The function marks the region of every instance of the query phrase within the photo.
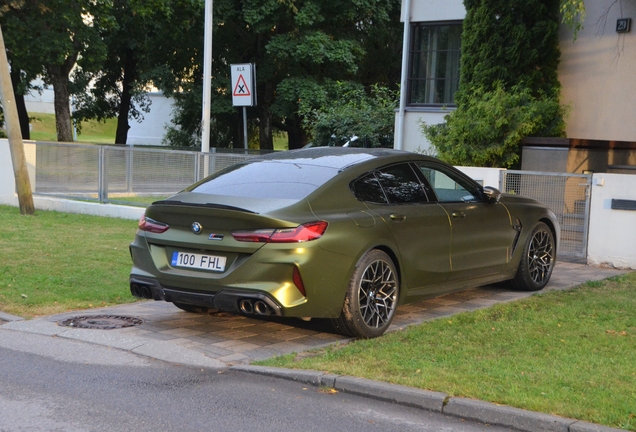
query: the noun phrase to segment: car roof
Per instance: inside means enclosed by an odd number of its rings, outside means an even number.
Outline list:
[[[409,152],[399,150],[382,148],[354,148],[332,147],[317,147],[311,148],[293,150],[278,152],[251,159],[246,163],[254,163],[272,161],[284,163],[322,166],[341,170],[356,165],[373,160],[382,159],[389,161],[393,159],[398,160],[405,160],[409,158],[422,159],[434,159],[424,156]]]

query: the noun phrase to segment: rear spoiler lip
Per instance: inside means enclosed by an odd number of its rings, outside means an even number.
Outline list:
[[[157,201],[152,203],[152,205],[182,206],[185,207],[192,207],[211,208],[224,210],[237,211],[253,214],[257,214],[259,213],[250,210],[238,207],[220,204],[208,203],[203,204],[199,203],[191,203],[180,201],[163,200],[161,201]]]

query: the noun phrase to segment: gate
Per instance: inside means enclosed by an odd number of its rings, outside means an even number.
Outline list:
[[[559,256],[572,259],[585,258],[587,254],[587,248],[590,208],[592,174],[553,173],[509,170],[501,172],[501,186],[502,192],[516,194],[535,199],[550,208],[556,215],[561,227],[561,239],[558,249]]]

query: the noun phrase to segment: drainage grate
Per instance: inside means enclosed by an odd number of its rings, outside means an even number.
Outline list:
[[[130,327],[141,324],[143,322],[140,318],[112,315],[95,315],[91,316],[83,316],[71,318],[58,322],[58,325],[77,328],[96,329],[117,329],[126,327]]]

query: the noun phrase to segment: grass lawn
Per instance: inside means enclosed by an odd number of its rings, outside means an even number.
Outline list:
[[[77,136],[77,142],[84,143],[97,143],[104,144],[108,143],[112,144],[115,140],[116,126],[116,119],[109,119],[105,122],[91,121],[83,122]],[[48,141],[57,141],[55,121],[55,114],[34,113],[29,115],[35,118],[31,122],[32,126],[31,137],[32,140]]]
[[[21,216],[18,208],[0,205],[0,311],[29,318],[77,309],[86,309],[136,301],[129,292],[128,277],[131,266],[128,244],[132,241],[136,230],[137,221],[53,212],[39,211],[33,216]]]
[[[636,431],[636,272],[601,282],[589,283],[572,291],[547,293],[519,301],[429,322],[371,340],[360,340],[344,346],[333,347],[310,354],[290,355],[258,363],[264,365],[325,371],[337,374],[362,377],[420,388],[444,392],[450,395],[478,399]]]

